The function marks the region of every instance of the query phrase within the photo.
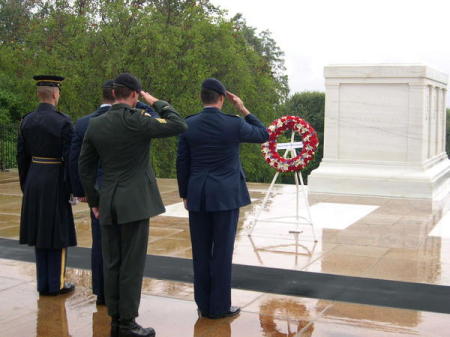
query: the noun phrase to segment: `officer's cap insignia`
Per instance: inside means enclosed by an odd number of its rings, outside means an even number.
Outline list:
[[[160,118],[156,118],[156,120],[160,123],[167,123],[167,120]]]

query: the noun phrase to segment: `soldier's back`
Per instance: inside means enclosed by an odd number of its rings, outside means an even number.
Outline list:
[[[25,116],[21,125],[21,132],[30,152],[33,156],[52,157],[61,157],[62,153],[63,131],[64,128],[71,128],[71,121],[67,116],[57,111],[55,107],[49,104],[40,104],[37,110]]]

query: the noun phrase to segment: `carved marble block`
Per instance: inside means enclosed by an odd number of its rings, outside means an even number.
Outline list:
[[[313,192],[440,199],[450,193],[450,162],[445,151],[446,138],[446,101],[447,75],[423,65],[381,65],[338,65],[325,67],[326,93],[324,157],[318,169],[314,170],[308,180],[309,189]]]

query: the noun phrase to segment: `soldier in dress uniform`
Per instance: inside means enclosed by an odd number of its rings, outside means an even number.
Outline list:
[[[72,284],[65,282],[65,276],[67,247],[76,245],[76,236],[71,206],[69,202],[71,189],[68,168],[69,152],[73,129],[70,118],[56,109],[60,96],[60,85],[64,78],[59,76],[34,76],[37,86],[37,96],[40,102],[36,110],[24,116],[20,126],[17,145],[17,158],[21,189],[23,193],[20,227],[20,243],[35,246],[37,277],[37,289],[40,295],[56,295],[71,292],[76,287]]]
[[[138,314],[143,274],[147,249],[149,229],[149,218],[165,212],[159,192],[154,174],[149,161],[151,139],[178,135],[187,129],[185,121],[167,102],[159,100],[142,90],[140,82],[131,74],[125,73],[118,76],[114,81],[115,103],[107,113],[90,120],[84,139],[79,160],[79,168],[80,176],[88,202],[95,216],[100,218],[105,279],[105,299],[109,314],[112,318],[111,329],[111,336],[155,336],[153,328],[142,328],[135,320]],[[161,118],[152,118],[148,112],[134,108],[140,95],[157,111]],[[97,176],[97,169],[99,160],[104,172],[102,185],[99,192],[95,187]]]
[[[70,171],[73,195],[81,202],[86,202],[86,196],[79,177],[78,162],[82,144],[90,119],[100,116],[107,112],[111,107],[115,100],[113,93],[114,80],[107,80],[102,87],[102,103],[98,109],[94,112],[81,118],[76,122],[73,135],[70,154]],[[104,292],[104,283],[103,262],[101,240],[101,233],[99,220],[90,211],[91,223],[92,242],[91,257],[92,283],[93,293],[97,296],[96,305],[105,305]],[[150,106],[142,102],[138,102],[136,108],[143,109],[154,117],[160,117]],[[97,178],[97,188],[101,187],[103,176],[103,171],[99,166]]]
[[[266,128],[255,116],[248,111],[239,97],[226,91],[224,85],[216,79],[212,78],[204,80],[201,89],[201,98],[204,108],[201,112],[186,119],[189,130],[179,137],[177,161],[177,174],[180,197],[184,199],[185,206],[189,212],[189,222],[193,256],[195,300],[198,306],[198,315],[213,318],[220,318],[237,315],[241,309],[231,305],[231,272],[234,243],[240,207],[250,204],[250,199],[246,184],[245,177],[239,158],[239,143],[262,143],[267,141],[268,135]],[[221,110],[227,97],[244,118],[234,115],[226,115]]]
[[[112,92],[114,80],[107,80],[102,87],[102,103],[96,111],[79,119],[75,125],[71,146],[70,155],[70,171],[73,195],[83,202],[86,202],[85,194],[80,180],[78,168],[78,161],[84,136],[88,126],[90,119],[100,116],[107,112],[111,107],[115,100]],[[91,269],[93,294],[97,295],[96,305],[105,305],[104,292],[104,285],[103,262],[101,247],[101,236],[99,220],[90,211],[91,221],[92,244],[91,255]],[[97,186],[100,187],[103,175],[103,172],[99,166],[97,177]]]

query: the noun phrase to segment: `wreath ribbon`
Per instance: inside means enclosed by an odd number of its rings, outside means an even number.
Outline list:
[[[269,136],[269,140],[265,143],[261,145],[261,150],[265,160],[269,165],[279,172],[294,172],[299,171],[305,168],[313,158],[318,146],[319,142],[317,134],[310,124],[300,117],[294,116],[284,116],[273,121],[267,129]],[[299,154],[293,158],[284,158],[277,152],[277,140],[280,135],[287,130],[291,130],[298,133],[302,139],[303,147]]]

